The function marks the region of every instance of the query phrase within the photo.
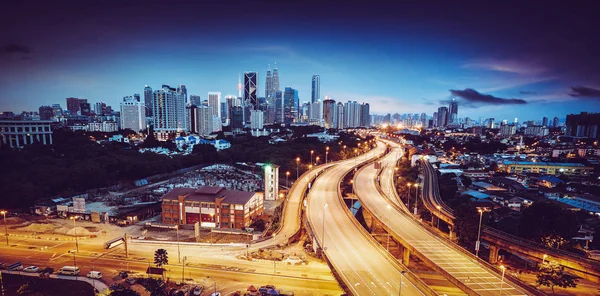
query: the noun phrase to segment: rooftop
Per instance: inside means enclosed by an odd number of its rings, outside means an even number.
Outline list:
[[[218,198],[224,198],[223,203],[236,204],[246,204],[252,197],[256,193],[252,192],[238,191],[225,189],[224,187],[207,186],[203,186],[198,188],[174,188],[162,197],[163,200],[178,200],[178,196],[185,196],[184,200],[204,202],[214,202]]]
[[[574,167],[585,167],[585,165],[580,163],[569,163],[549,162],[541,162],[521,161],[514,161],[506,160],[502,162],[505,164],[503,165],[520,165],[541,166],[553,166]]]

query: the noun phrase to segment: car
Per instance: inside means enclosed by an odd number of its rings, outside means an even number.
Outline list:
[[[215,292],[210,295],[212,296],[221,296],[221,293],[219,292]]]
[[[6,264],[1,262],[0,263],[0,269],[5,269],[6,268]]]
[[[25,268],[24,267],[23,272],[33,273],[37,273],[41,270],[36,266],[29,266]]]
[[[197,296],[201,295],[203,288],[200,286],[196,286],[191,290],[191,294],[195,296]]]
[[[97,279],[101,279],[102,277],[102,273],[98,271],[90,271],[87,275],[88,278]]]

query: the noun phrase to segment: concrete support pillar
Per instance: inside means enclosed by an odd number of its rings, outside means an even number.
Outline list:
[[[403,248],[403,255],[402,262],[404,266],[408,267],[410,262],[410,250],[407,248]]]
[[[449,233],[449,239],[453,241],[456,241],[456,234],[453,228],[455,227],[452,225],[448,225]]]
[[[496,264],[498,261],[499,252],[499,248],[497,246],[489,244],[490,255],[489,256],[489,262],[492,264]]]

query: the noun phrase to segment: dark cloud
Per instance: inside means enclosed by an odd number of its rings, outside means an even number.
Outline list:
[[[522,99],[510,98],[511,99],[497,97],[487,94],[483,94],[473,89],[468,88],[463,90],[450,90],[452,96],[459,98],[462,106],[469,107],[479,107],[485,105],[514,105],[527,104],[527,101]],[[447,101],[443,101],[443,103],[447,103]]]
[[[8,44],[2,48],[2,52],[6,54],[20,53],[21,54],[29,54],[31,53],[30,49],[26,46],[19,45],[15,44]]]
[[[533,95],[537,94],[537,92],[529,91],[520,91],[519,94],[526,95]]]
[[[596,89],[582,86],[572,86],[570,96],[582,98],[587,98],[600,99],[600,89]]]

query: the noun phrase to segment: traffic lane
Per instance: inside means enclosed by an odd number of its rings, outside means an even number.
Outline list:
[[[389,226],[395,233],[404,238],[407,242],[420,250],[425,248],[413,245],[418,242],[428,247],[422,254],[434,262],[438,262],[443,269],[446,264],[448,269],[453,269],[452,274],[466,274],[466,277],[455,277],[480,293],[493,293],[494,290],[500,289],[501,279],[494,275],[486,271],[477,264],[475,264],[462,254],[452,249],[421,229],[415,222],[404,216],[402,212],[400,217],[394,216],[391,222],[383,218],[383,222]],[[380,195],[375,186],[374,180],[377,172],[374,168],[367,168],[360,172],[356,180],[357,188],[360,183],[363,195],[368,191],[371,198],[364,200],[366,208],[373,208],[376,215],[380,220],[384,215],[384,208],[388,211],[394,211],[397,213],[396,209],[389,209],[385,198],[375,199],[371,197],[375,194]],[[519,295],[523,295],[516,288],[505,283],[502,290],[510,293],[515,292]],[[411,223],[416,227],[405,227]],[[362,195],[357,191],[359,197]]]

